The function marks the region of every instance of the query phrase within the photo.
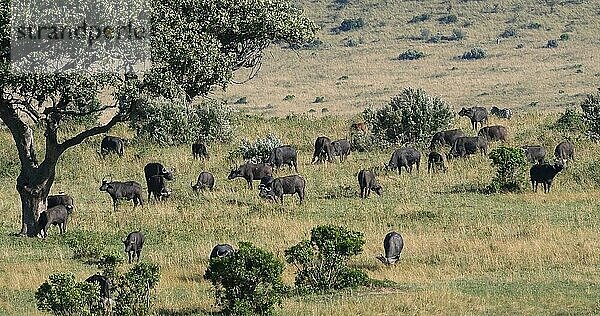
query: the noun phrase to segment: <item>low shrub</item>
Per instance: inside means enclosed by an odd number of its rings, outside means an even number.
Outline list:
[[[410,49],[400,54],[399,57],[400,60],[416,60],[425,57],[425,55],[423,52],[412,49]]]
[[[286,95],[283,100],[286,101],[292,101],[295,97],[295,95]]]
[[[359,19],[346,19],[341,22],[340,26],[336,28],[337,31],[341,31],[344,32],[354,30],[360,28],[362,28],[365,24],[364,20],[361,18],[357,18]]]
[[[546,48],[557,48],[559,45],[558,41],[554,39],[550,40],[549,39],[546,45]]]
[[[552,126],[553,129],[563,132],[582,132],[582,133],[586,131],[586,125],[583,120],[582,114],[578,112],[572,108],[567,108],[563,114],[559,118]]]
[[[462,59],[467,60],[472,60],[481,59],[486,57],[486,53],[484,49],[482,48],[474,48],[469,51],[465,52],[461,57]]]
[[[541,23],[537,22],[532,22],[528,23],[525,27],[528,29],[540,29],[542,27]]]
[[[511,27],[503,31],[500,35],[500,37],[507,38],[514,37],[518,35],[518,31],[515,28]]]
[[[451,32],[453,33],[448,37],[448,40],[454,41],[458,41],[463,40],[466,36],[466,32],[463,30],[459,29],[455,29]]]
[[[224,257],[211,259],[203,278],[210,281],[214,287],[217,304],[223,307],[226,314],[243,315],[272,315],[276,305],[281,305],[283,295],[288,291],[282,281],[283,264],[271,253],[263,250],[249,243],[241,242],[238,250],[231,255]]]
[[[570,35],[568,33],[564,33],[560,35],[560,40],[562,41],[566,41],[570,39]]]
[[[456,15],[452,14],[444,16],[438,18],[438,22],[442,24],[450,24],[455,23],[458,21],[458,17]]]
[[[412,17],[408,22],[409,23],[417,23],[426,21],[430,19],[431,15],[428,13],[422,13],[424,14],[417,15]]]
[[[295,280],[295,285],[300,293],[316,293],[331,290],[368,285],[370,280],[364,271],[357,268],[350,268],[348,265],[350,258],[361,253],[365,243],[364,236],[361,232],[351,231],[341,226],[323,225],[312,228],[310,240],[304,240],[284,251],[287,262],[294,265],[298,269]]]
[[[600,140],[600,92],[596,92],[598,93],[588,95],[581,104],[581,106],[583,113],[582,117],[583,121],[586,125],[587,129],[586,134],[592,139],[596,141]]]
[[[320,103],[325,102],[325,97],[323,96],[317,96],[313,102],[314,103]]]
[[[254,143],[252,143],[245,139],[242,140],[240,145],[233,150],[229,152],[229,160],[234,161],[241,156],[245,161],[249,161],[255,163],[262,163],[267,162],[270,156],[273,149],[283,145],[282,141],[278,137],[271,133],[270,133],[265,137],[261,138],[257,138]]]
[[[239,99],[234,102],[234,104],[246,104],[248,103],[247,98],[248,97],[240,97]]]
[[[525,187],[525,174],[528,163],[522,148],[516,147],[508,147],[502,146],[491,151],[489,157],[492,161],[492,166],[496,168],[496,174],[489,187],[489,191],[502,193],[509,192],[513,192],[517,193],[523,191]]]
[[[97,303],[100,302],[98,285],[86,282],[76,282],[73,274],[69,273],[58,273],[50,275],[48,279],[39,287],[35,293],[37,308],[41,311],[51,312],[55,315],[75,316],[84,315],[103,315],[102,307]]]

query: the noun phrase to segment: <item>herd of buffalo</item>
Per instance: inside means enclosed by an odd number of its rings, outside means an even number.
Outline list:
[[[448,171],[447,160],[466,157],[473,154],[487,154],[489,143],[495,141],[507,141],[509,132],[505,126],[482,126],[488,119],[488,110],[482,107],[461,108],[458,114],[469,118],[475,131],[480,126],[477,136],[468,136],[459,129],[436,132],[431,139],[428,156],[428,172]],[[297,174],[273,178],[273,172],[286,165],[298,174],[298,157],[295,147],[285,145],[273,149],[267,162],[257,164],[248,162],[231,170],[228,176],[229,180],[240,177],[245,179],[249,188],[253,189],[253,181],[259,180],[259,197],[283,204],[284,195],[298,195],[300,204],[305,200],[305,179]],[[527,145],[522,147],[526,158],[533,164],[530,170],[530,179],[534,192],[540,182],[544,187],[544,192],[548,193],[555,175],[563,169],[566,163],[574,158],[574,146],[568,141],[563,141],[556,146],[554,152],[555,162],[551,163],[546,162],[546,149],[539,145]],[[61,233],[66,231],[67,221],[74,208],[73,198],[65,194],[48,196],[47,210],[41,213],[39,220],[39,237],[46,237],[50,224],[58,225]],[[174,179],[173,170],[168,170],[159,162],[148,163],[144,168],[148,199],[164,200],[172,194],[172,190],[167,187],[167,182]],[[116,212],[118,200],[132,200],[135,207],[143,204],[143,190],[141,185],[134,181],[116,181],[103,179],[99,190],[107,192],[113,202],[113,208]],[[345,139],[334,141],[322,135],[315,140],[312,163],[333,162],[337,155],[342,163],[350,154],[351,143]],[[418,172],[422,154],[414,147],[406,147],[395,150],[385,168],[387,170],[397,170],[400,175],[403,167],[407,173],[411,173],[414,165]],[[398,260],[404,244],[401,235],[395,232],[390,232],[385,236],[384,243],[385,255],[376,257],[384,263],[391,264]],[[384,190],[377,180],[374,171],[362,169],[357,174],[361,198],[369,197],[371,190],[381,196]],[[145,237],[142,232],[136,231],[130,233],[123,241],[130,264],[133,259],[139,260]],[[112,136],[105,136],[101,143],[100,155],[116,154],[122,156],[124,152],[124,141],[120,138]],[[215,186],[215,178],[210,172],[204,171],[198,175],[196,183],[190,184],[193,191],[212,190]],[[197,141],[191,148],[194,159],[209,159],[209,154],[206,144]],[[226,256],[235,250],[228,244],[220,244],[215,246],[209,258]],[[493,107],[490,113],[501,118],[510,119],[512,115],[510,110]],[[367,133],[367,126],[363,123],[355,123],[350,127],[357,132]],[[106,287],[100,275],[89,281],[100,282],[101,289]],[[450,148],[448,153],[441,152],[445,148]]]

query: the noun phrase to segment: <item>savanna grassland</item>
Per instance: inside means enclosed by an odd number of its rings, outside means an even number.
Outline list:
[[[297,1],[322,28],[317,36],[325,43],[315,49],[294,51],[273,47],[265,53],[260,75],[243,85],[231,85],[226,92],[215,91],[212,97],[233,101],[246,96],[248,104],[233,106],[241,110],[237,120],[236,138],[256,139],[270,132],[299,149],[299,172],[307,181],[307,200],[299,206],[296,197],[287,198],[283,206],[264,201],[240,179],[226,180],[231,164],[225,157],[239,142],[209,145],[210,161],[193,160],[188,145],[165,148],[142,142],[127,147],[125,156],[100,159],[97,155],[101,137],[93,138],[67,152],[60,160],[53,192],[64,191],[74,196],[76,207],[64,237],[53,226],[47,239],[13,237],[20,227],[20,202],[14,186],[20,163],[8,130],[0,130],[0,308],[0,315],[38,315],[33,294],[49,274],[70,271],[81,281],[98,270],[75,259],[66,239],[85,235],[98,240],[106,250],[123,253],[121,240],[131,230],[142,230],[147,238],[141,260],[159,263],[162,275],[156,294],[155,312],[167,315],[203,315],[217,311],[210,283],[202,278],[215,243],[249,241],[283,259],[283,251],[307,237],[314,225],[339,224],[365,234],[365,249],[351,264],[365,269],[371,278],[396,282],[388,288],[364,288],[332,294],[287,298],[277,313],[281,315],[513,314],[546,315],[600,315],[600,146],[579,134],[564,135],[551,127],[559,116],[555,111],[580,102],[584,94],[596,91],[600,74],[599,2],[593,1],[562,1],[553,8],[540,1],[452,1],[450,13],[458,16],[457,24],[441,25],[437,18],[448,14],[449,1],[351,1],[340,9],[331,1]],[[423,157],[420,171],[412,174],[380,171],[377,175],[385,194],[361,201],[355,174],[361,169],[378,168],[388,161],[393,149],[363,153],[353,152],[344,164],[310,165],[314,138],[325,134],[333,139],[346,137],[355,114],[369,105],[382,106],[404,86],[422,88],[458,108],[469,105],[498,106],[516,109],[512,121],[491,119],[490,124],[503,124],[510,129],[509,145],[542,144],[551,152],[556,144],[568,135],[576,145],[576,160],[556,178],[551,193],[491,194],[480,193],[494,175],[489,159],[480,155],[452,162],[447,174],[428,175]],[[133,211],[131,203],[123,202],[115,213],[108,195],[98,190],[102,177],[143,182],[143,165],[154,160],[176,168],[172,197],[164,203],[151,202]],[[374,258],[381,253],[383,236],[393,229],[403,234],[405,246],[400,263],[387,267]],[[430,44],[416,38],[424,28],[447,35],[457,28],[466,31],[466,39]],[[189,185],[203,169],[215,174],[217,190],[195,195]],[[361,17],[366,21],[363,28],[337,35],[329,31],[344,19]],[[479,61],[462,61],[455,58],[473,47],[483,47],[489,56]],[[419,49],[428,55],[420,61],[397,61],[398,54],[408,49]],[[555,49],[543,48],[549,39],[556,39],[565,32],[571,35]],[[121,124],[110,133],[133,140],[134,134]],[[292,285],[296,269],[286,264],[283,281]],[[413,24],[406,23],[414,16],[425,13],[432,14],[429,21]],[[456,118],[453,126],[473,134],[466,119]],[[500,33],[513,26],[518,35],[495,42]],[[362,43],[355,47],[345,47],[343,42],[348,36]],[[316,114],[286,116],[291,112],[305,113],[315,108]],[[534,21],[542,25],[537,30],[523,27]],[[317,96],[324,96],[324,103],[312,103]],[[283,101],[285,95],[296,95],[290,101]],[[277,175],[290,174],[286,168]]]

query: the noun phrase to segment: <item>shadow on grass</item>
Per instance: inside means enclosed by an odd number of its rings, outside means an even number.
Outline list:
[[[491,194],[490,190],[487,185],[485,185],[478,183],[462,183],[456,185],[452,187],[447,191],[440,191],[435,193],[442,194],[450,194],[471,193],[482,194],[487,195]]]
[[[207,282],[208,281],[204,279],[203,274],[193,274],[195,275],[185,276],[179,276],[178,279],[183,282],[195,282],[199,283],[203,282]]]

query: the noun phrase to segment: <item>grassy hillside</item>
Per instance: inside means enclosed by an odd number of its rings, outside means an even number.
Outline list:
[[[597,90],[600,74],[600,64],[596,59],[600,43],[597,33],[600,24],[598,3],[593,1],[544,1],[532,0],[510,1],[452,1],[346,0],[347,5],[336,5],[334,0],[297,0],[297,4],[322,27],[317,36],[324,43],[313,49],[291,50],[274,47],[264,54],[262,70],[255,79],[241,85],[232,85],[226,93],[215,92],[216,96],[223,96],[233,103],[241,97],[246,97],[247,103],[238,106],[269,115],[284,115],[290,112],[305,113],[313,109],[319,114],[324,107],[333,113],[356,113],[366,106],[384,104],[404,87],[409,86],[423,88],[431,94],[441,96],[456,107],[477,105],[507,107],[521,111],[553,109],[577,101],[581,95]],[[459,30],[466,35],[463,40],[432,43],[419,39],[424,28],[432,35],[450,36],[454,30]],[[339,26],[343,20],[361,18],[365,21],[362,28],[336,34],[331,30]],[[486,59],[465,61],[456,58],[473,47],[482,47],[487,53]],[[410,61],[398,61],[399,54],[409,49],[415,49],[426,53],[425,59]],[[558,40],[558,48],[544,48],[549,39],[559,39],[562,34],[567,34],[568,40]],[[453,14],[458,18],[456,23],[442,24],[437,19]],[[429,20],[417,23],[407,23],[415,16],[429,13]],[[504,38],[497,44],[499,35],[510,29],[515,29],[515,36]],[[324,97],[324,103],[313,103],[318,96]],[[239,73],[237,80],[243,81],[247,74]],[[345,47],[349,41],[359,44],[353,47]],[[286,95],[295,95],[292,100],[284,101]],[[557,2],[554,8],[544,3]]]
[[[131,230],[142,229],[148,237],[141,260],[160,263],[162,276],[157,292],[157,312],[178,315],[205,314],[215,310],[212,290],[209,283],[202,279],[212,246],[219,242],[250,241],[274,253],[283,261],[283,251],[306,236],[318,224],[341,224],[365,234],[365,251],[351,264],[364,268],[371,277],[396,281],[398,286],[383,290],[362,289],[330,295],[286,299],[279,313],[283,315],[362,315],[407,313],[412,314],[466,314],[477,313],[500,314],[597,314],[600,310],[600,261],[599,218],[600,169],[597,156],[599,145],[583,140],[576,142],[577,161],[557,178],[551,194],[536,193],[484,195],[475,190],[489,183],[493,172],[488,159],[480,156],[454,162],[447,174],[427,175],[425,162],[415,174],[379,173],[379,179],[385,190],[384,196],[360,200],[355,175],[359,169],[380,166],[388,160],[391,152],[353,153],[345,164],[310,165],[312,143],[317,136],[327,134],[334,138],[344,137],[349,123],[345,118],[327,117],[316,120],[297,118],[262,118],[252,116],[241,119],[238,133],[252,139],[272,131],[287,143],[297,145],[300,155],[300,174],[307,179],[307,201],[300,206],[295,198],[288,199],[283,206],[268,203],[249,190],[242,179],[227,181],[228,164],[224,157],[233,145],[212,145],[210,162],[193,161],[188,146],[165,148],[141,144],[127,149],[124,157],[100,160],[95,153],[101,139],[96,138],[67,153],[60,162],[54,193],[63,190],[76,197],[76,208],[66,236],[59,236],[53,227],[47,240],[12,237],[8,234],[18,231],[20,206],[13,183],[18,169],[9,133],[0,131],[1,173],[0,209],[4,210],[0,222],[0,315],[37,315],[33,293],[50,273],[72,271],[80,280],[95,272],[95,268],[73,259],[73,250],[67,246],[66,239],[85,235],[99,240],[106,249],[122,252],[121,239]],[[133,211],[130,203],[123,203],[115,213],[108,195],[98,190],[102,176],[112,174],[115,179],[132,179],[143,183],[143,165],[157,160],[176,168],[176,179],[171,183],[174,194],[168,202],[149,204]],[[552,148],[562,136],[546,127],[556,120],[556,115],[519,114],[507,124],[512,133],[511,144],[540,143]],[[382,252],[382,239],[389,230],[396,230],[404,236],[406,246],[401,262],[387,268],[374,257]],[[217,191],[195,195],[188,185],[203,170],[213,171],[217,180]],[[285,283],[292,284],[295,270],[287,265],[284,275]],[[132,136],[126,128],[120,126],[114,133],[128,137]],[[456,122],[456,126],[469,130],[465,119]]]

